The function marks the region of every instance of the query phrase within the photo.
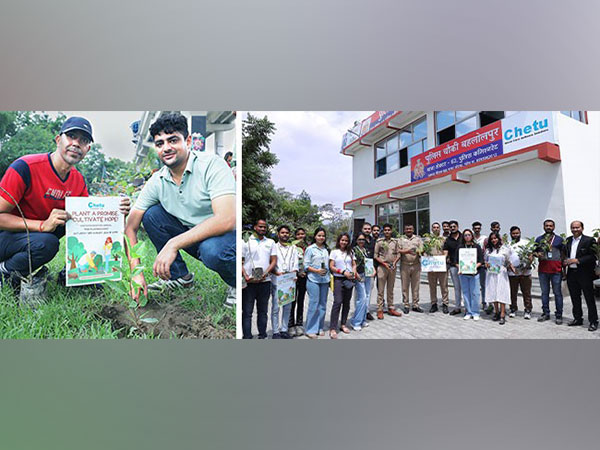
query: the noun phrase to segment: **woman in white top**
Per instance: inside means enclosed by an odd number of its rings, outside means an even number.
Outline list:
[[[353,252],[350,246],[350,236],[346,232],[337,237],[335,249],[331,252],[329,260],[329,268],[334,277],[334,301],[331,312],[330,321],[330,338],[337,339],[338,320],[341,307],[342,313],[340,330],[348,334],[350,331],[346,324],[348,318],[355,279],[357,277],[356,268],[356,264]]]
[[[510,292],[510,286],[507,268],[514,270],[510,261],[512,252],[511,247],[503,245],[502,240],[498,232],[492,232],[488,238],[484,256],[487,268],[486,281],[486,298],[489,302],[493,302],[495,314],[492,320],[499,321],[500,326],[505,324],[506,305],[511,305]]]

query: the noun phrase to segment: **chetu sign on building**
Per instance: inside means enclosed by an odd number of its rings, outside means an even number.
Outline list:
[[[455,139],[416,156],[411,159],[411,182],[419,181],[463,167],[482,162],[522,148],[544,142],[557,143],[552,112],[521,112]]]

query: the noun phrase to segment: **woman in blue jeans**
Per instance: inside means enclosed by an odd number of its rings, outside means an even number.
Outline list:
[[[369,281],[369,289],[371,277],[365,275],[365,268],[367,256],[367,250],[365,246],[366,242],[366,237],[363,233],[359,233],[356,240],[356,245],[354,248],[354,253],[356,260],[356,271],[358,275],[356,279],[355,289],[356,293],[355,298],[355,309],[354,314],[351,320],[351,325],[355,331],[360,331],[363,327],[367,327],[368,323],[366,319],[367,309],[366,285]]]
[[[326,307],[330,278],[330,273],[328,268],[329,262],[329,253],[326,244],[326,232],[324,228],[320,227],[315,230],[313,238],[313,244],[306,249],[304,256],[304,263],[307,274],[307,290],[309,298],[309,303],[306,322],[306,336],[314,340],[319,335],[324,336],[324,323],[326,312]]]
[[[460,249],[467,248],[476,249],[477,255],[476,272],[473,274],[464,274],[460,272],[460,264],[456,264],[459,269],[459,276],[462,293],[464,300],[466,309],[465,320],[472,318],[477,321],[480,317],[479,304],[479,298],[480,286],[479,277],[477,270],[484,264],[483,256],[483,252],[481,248],[474,240],[473,232],[468,229],[463,231],[461,241],[458,247],[458,251],[460,256]]]

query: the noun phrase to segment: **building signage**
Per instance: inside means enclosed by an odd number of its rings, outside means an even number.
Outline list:
[[[411,158],[411,182],[418,181],[456,169],[493,158],[533,145],[544,142],[556,143],[557,141],[553,125],[552,112],[533,112],[525,111],[486,126]]]
[[[359,123],[355,124],[353,128],[343,136],[342,145],[342,149],[346,148],[378,126],[388,120],[399,111],[376,111],[366,119]]]

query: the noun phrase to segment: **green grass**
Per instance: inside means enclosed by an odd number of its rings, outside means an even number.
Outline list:
[[[88,287],[75,287],[67,288],[56,283],[56,276],[65,265],[65,256],[64,239],[62,239],[59,253],[48,265],[50,272],[47,291],[47,303],[34,310],[19,306],[14,292],[7,286],[0,288],[0,339],[116,339],[119,331],[112,331],[110,322],[101,318],[97,314],[104,305],[117,302],[124,304],[128,303],[126,298],[119,299],[114,291],[105,285],[101,290]],[[235,331],[235,311],[223,307],[227,286],[220,278],[218,274],[208,269],[200,262],[186,253],[182,252],[189,271],[195,274],[195,283],[193,288],[164,294],[152,294],[151,299],[160,302],[181,302],[187,308],[197,310],[216,328]],[[152,273],[152,265],[157,253],[150,243],[149,250],[142,261],[146,268],[144,273],[148,284],[156,280]],[[144,339],[150,336],[131,336]]]

